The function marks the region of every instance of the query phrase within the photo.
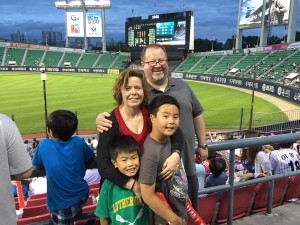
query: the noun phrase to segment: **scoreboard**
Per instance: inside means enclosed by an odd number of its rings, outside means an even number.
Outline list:
[[[128,49],[142,48],[150,44],[160,44],[168,48],[176,50],[194,50],[194,19],[192,11],[187,11],[185,12],[179,12],[175,13],[163,14],[149,15],[147,20],[140,17],[132,17],[127,19],[125,26],[125,38]]]

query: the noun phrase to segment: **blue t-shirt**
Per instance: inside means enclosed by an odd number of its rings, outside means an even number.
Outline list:
[[[88,194],[89,189],[84,177],[86,169],[84,163],[93,157],[93,151],[79,136],[73,136],[69,141],[64,141],[48,139],[44,139],[40,142],[33,158],[32,163],[35,166],[41,166],[45,168],[47,181],[47,206],[49,210],[55,210],[68,208],[77,203]]]
[[[205,186],[203,187],[207,188],[226,184],[227,179],[228,179],[227,175],[223,172],[221,174],[217,175],[215,175],[211,173],[209,175],[206,179],[205,182]],[[218,193],[219,197],[220,197],[224,190],[220,190],[222,191],[218,191]]]

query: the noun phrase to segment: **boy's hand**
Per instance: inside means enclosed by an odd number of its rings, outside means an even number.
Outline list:
[[[140,204],[142,204],[143,206],[143,202],[140,188],[140,184],[136,181],[132,190],[137,197],[138,197]]]
[[[169,223],[171,225],[183,225],[184,224],[183,220],[179,217],[177,216],[176,220],[172,221],[173,222],[169,221]]]
[[[164,163],[162,168],[162,172],[159,175],[159,179],[167,180],[168,179],[172,178],[176,169],[177,169],[179,160],[180,160],[180,156],[175,152],[173,154],[166,159]]]
[[[109,120],[105,118],[112,116],[107,112],[102,112],[104,113],[99,114],[96,119],[96,126],[97,130],[99,133],[103,133],[104,131],[108,131],[108,129],[112,127],[112,122]]]

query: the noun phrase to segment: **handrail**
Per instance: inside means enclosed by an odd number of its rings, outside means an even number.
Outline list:
[[[250,147],[261,145],[270,144],[284,143],[293,142],[300,140],[300,132],[296,133],[286,134],[273,135],[275,136],[260,137],[241,139],[224,141],[216,142],[212,142],[207,144],[208,146],[208,150],[211,151],[215,151],[233,149],[239,148]]]
[[[240,182],[234,184],[234,165],[235,149],[238,148],[250,147],[269,144],[273,144],[293,142],[300,140],[300,132],[297,133],[285,134],[264,137],[248,138],[244,139],[232,140],[208,143],[208,151],[213,151],[230,150],[229,165],[229,180],[228,185],[221,185],[216,187],[206,188],[202,190],[198,190],[200,194],[216,191],[222,190],[229,189],[228,202],[228,207],[227,224],[232,225],[233,217],[233,207],[234,187],[238,187],[256,183],[260,183],[265,181],[269,181],[269,187],[270,192],[268,195],[268,204],[267,213],[271,214],[272,210],[272,202],[274,182],[275,179],[279,179],[285,177],[296,175],[300,174],[300,170],[298,171],[282,174],[274,175],[263,178]]]

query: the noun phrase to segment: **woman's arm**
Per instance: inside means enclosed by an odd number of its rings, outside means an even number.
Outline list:
[[[117,122],[113,116],[112,114],[111,121],[112,119],[112,125],[114,126],[107,131],[100,134],[99,137],[98,145],[97,150],[97,163],[99,172],[101,176],[102,177],[109,180],[120,187],[125,187],[130,178],[129,178],[123,174],[116,168],[112,164],[109,152],[109,147],[114,138],[120,135],[118,130],[118,126]],[[128,186],[128,189],[132,188],[130,187]],[[132,182],[133,184],[133,178],[132,180],[131,184]]]

